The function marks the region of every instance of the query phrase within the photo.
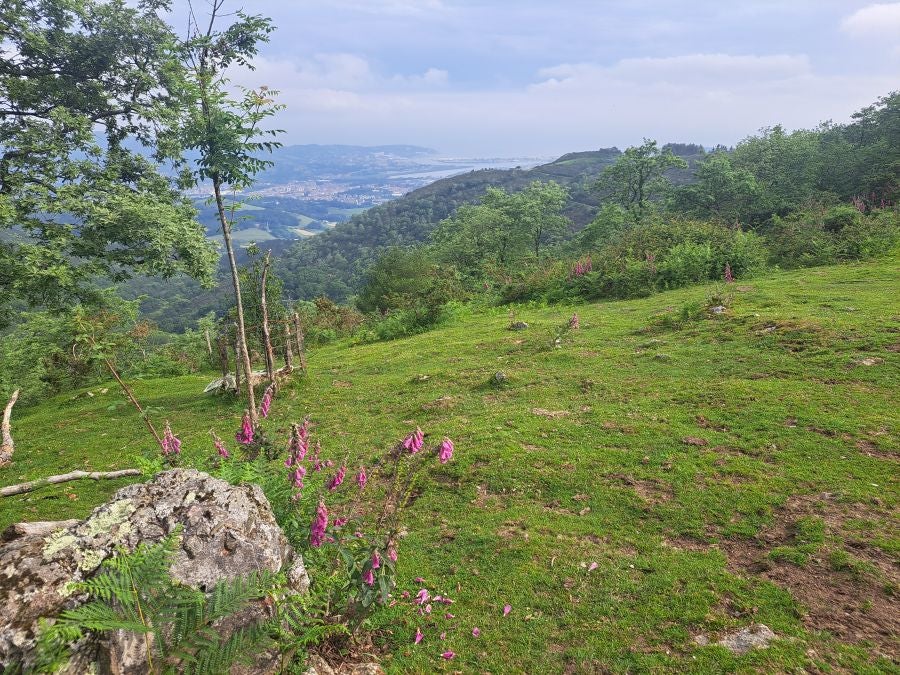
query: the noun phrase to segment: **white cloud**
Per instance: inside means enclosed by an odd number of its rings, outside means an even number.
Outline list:
[[[242,84],[267,84],[282,91],[280,100],[288,106],[277,125],[288,130],[283,140],[289,143],[416,143],[458,153],[521,155],[525,154],[554,155],[568,151],[637,143],[645,136],[667,141],[732,144],[765,126],[781,123],[790,128],[811,127],[826,119],[842,120],[897,86],[891,75],[833,75],[817,73],[805,55],[734,55],[713,53],[661,58],[624,59],[607,66],[594,63],[562,64],[538,70],[530,84],[478,90],[448,86],[448,72],[433,67],[417,75],[381,74],[362,57],[345,54],[321,55],[298,63],[260,58],[257,69]]]
[[[737,81],[744,82],[791,78],[810,74],[810,60],[804,55],[774,55],[770,56],[714,54],[693,54],[681,56],[658,58],[632,58],[622,60],[610,67],[605,67],[594,64],[565,64],[540,70],[538,76],[552,83],[571,81],[581,84],[587,79],[608,79],[637,80],[647,83],[670,82],[683,85],[707,82]]]
[[[841,24],[841,29],[856,39],[886,38],[892,44],[900,43],[900,2],[893,3],[879,3],[865,7],[846,17]]]

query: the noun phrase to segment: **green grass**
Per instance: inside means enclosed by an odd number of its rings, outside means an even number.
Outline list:
[[[421,618],[404,602],[380,615],[376,635],[387,670],[493,672],[785,671],[843,669],[898,672],[872,643],[855,644],[803,622],[808,609],[787,588],[726,566],[732,548],[776,530],[792,502],[828,492],[835,509],[849,509],[855,517],[837,520],[812,508],[795,518],[787,535],[767,546],[762,557],[800,571],[826,569],[839,580],[896,590],[896,585],[856,555],[865,552],[898,564],[898,390],[900,379],[900,266],[894,261],[803,270],[735,283],[693,287],[634,301],[518,309],[515,317],[531,324],[527,331],[508,332],[508,310],[460,317],[445,329],[393,342],[354,347],[336,344],[310,353],[310,376],[279,396],[273,407],[275,428],[311,414],[326,456],[368,462],[418,423],[435,437],[453,437],[457,450],[454,462],[434,470],[408,515],[410,533],[400,545],[400,589],[419,590],[413,579],[422,575],[433,591],[450,593],[456,619]],[[15,464],[0,470],[0,485],[79,468],[125,468],[153,448],[130,408],[108,409],[122,398],[111,384],[15,411]],[[136,395],[181,434],[190,462],[210,455],[209,428],[230,439],[240,419],[240,404],[202,396],[208,375],[134,382]],[[0,500],[0,522],[82,517],[123,483],[81,481]],[[698,647],[692,637],[717,634],[760,621],[786,639],[738,658],[717,646]],[[712,294],[725,295],[728,310],[720,315],[680,310],[706,304]],[[554,332],[577,310],[582,326],[553,347]],[[411,645],[417,624],[427,633],[421,645]],[[498,370],[509,378],[500,388],[489,381]],[[448,648],[458,655],[447,664],[437,656]]]

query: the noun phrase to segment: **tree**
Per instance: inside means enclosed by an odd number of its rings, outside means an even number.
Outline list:
[[[645,139],[641,146],[629,147],[617,160],[615,164],[606,168],[592,187],[603,195],[603,200],[620,205],[630,212],[635,222],[640,223],[644,218],[646,211],[652,200],[663,194],[672,185],[665,177],[666,171],[676,168],[687,168],[687,163],[672,152],[670,148],[659,149],[656,141]]]
[[[440,260],[455,264],[461,272],[475,276],[488,264],[495,264],[502,267],[533,254],[539,260],[542,247],[557,240],[570,222],[560,213],[568,198],[568,191],[553,181],[545,183],[536,180],[519,192],[509,193],[502,188],[489,187],[478,205],[462,205],[451,218],[442,222],[432,236],[436,255]]]
[[[215,265],[215,254],[194,218],[195,211],[174,180],[160,172],[161,164],[178,158],[178,149],[168,141],[176,120],[182,72],[172,31],[156,14],[167,6],[162,0],[148,0],[133,7],[116,0],[7,0],[0,7],[0,180],[0,301],[57,307],[96,298],[94,281],[99,274],[118,281],[136,272],[168,277],[181,272],[209,282]]]
[[[754,214],[765,209],[761,203],[762,191],[753,174],[749,170],[734,168],[728,154],[721,152],[714,152],[698,164],[694,172],[694,182],[674,189],[671,193],[669,203],[671,208],[684,214],[703,219],[711,219],[730,224],[737,222],[750,220]]]
[[[528,238],[536,260],[540,260],[540,251],[542,246],[556,241],[565,230],[570,221],[560,213],[568,199],[568,191],[552,180],[546,183],[535,181],[513,197],[514,221]]]
[[[237,195],[252,185],[255,175],[273,162],[259,158],[261,152],[270,152],[281,144],[266,138],[274,137],[279,131],[261,129],[261,123],[281,109],[271,97],[277,93],[265,87],[254,90],[244,90],[243,98],[235,99],[230,95],[225,73],[232,64],[251,68],[250,59],[257,54],[259,43],[266,42],[273,29],[270,19],[236,12],[236,22],[221,32],[216,28],[225,0],[213,0],[205,29],[200,26],[191,6],[191,36],[182,46],[189,72],[187,91],[191,100],[188,117],[185,121],[184,146],[200,153],[194,177],[197,182],[211,181],[218,220],[220,224],[231,273],[244,372],[249,375],[251,368],[246,335],[239,274],[231,234],[239,204]],[[253,425],[258,423],[252,382],[249,376],[245,378],[250,415]],[[233,193],[226,208],[224,194],[228,189]]]

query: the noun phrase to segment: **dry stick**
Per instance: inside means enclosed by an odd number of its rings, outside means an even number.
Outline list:
[[[297,344],[298,354],[300,361],[301,370],[306,371],[307,366],[305,352],[305,340],[299,315],[296,311],[293,315],[293,319],[295,327],[295,337]]]
[[[270,249],[265,256],[262,272],[261,283],[262,334],[264,346],[267,376],[270,383],[274,385],[275,381],[274,353],[272,347],[269,326],[266,296],[266,287],[267,275],[270,264],[271,254]]]
[[[0,488],[0,496],[9,496],[26,493],[43,486],[62,483],[80,479],[90,479],[94,480],[107,479],[112,479],[130,476],[141,476],[141,471],[137,469],[125,469],[111,472],[90,472],[78,470],[65,474],[52,476],[6,487]]]
[[[20,391],[17,388],[13,393],[4,410],[0,431],[2,431],[2,443],[0,443],[0,467],[11,460],[14,450],[14,443],[11,432],[11,415],[12,409],[16,402]]]
[[[131,390],[121,378],[110,360],[104,356],[103,358],[108,368],[118,383],[129,400],[139,412],[145,423],[164,453],[166,452],[166,446],[153,425],[148,416],[139,403]]]
[[[291,337],[289,325],[285,322],[283,326],[284,338],[284,346],[283,344],[285,367],[284,369],[286,373],[291,373],[293,370],[293,357],[291,343]]]
[[[213,353],[210,337],[210,334],[209,329],[205,329],[205,335],[208,352],[208,356],[212,357]]]

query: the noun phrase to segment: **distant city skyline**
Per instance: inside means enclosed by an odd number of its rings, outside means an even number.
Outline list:
[[[639,143],[644,136],[663,141],[733,144],[762,127],[781,123],[790,128],[810,128],[825,120],[846,121],[853,112],[900,86],[900,2],[874,3],[856,0],[691,0],[578,0],[502,2],[495,0],[333,0],[327,3],[251,0],[243,11],[270,16],[278,28],[255,62],[257,71],[233,74],[235,83],[247,86],[267,85],[280,90],[287,109],[278,120],[286,144],[310,143],[372,145],[406,143],[434,148],[443,155],[486,156],[557,156],[566,152]]]

